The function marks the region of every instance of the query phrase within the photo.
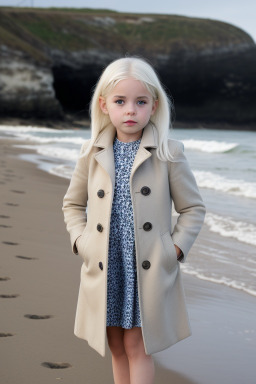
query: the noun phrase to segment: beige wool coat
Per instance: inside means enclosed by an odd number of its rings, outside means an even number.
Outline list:
[[[144,130],[140,146],[135,158],[130,177],[130,188],[133,208],[138,287],[143,339],[146,353],[151,354],[165,349],[190,335],[190,331],[181,278],[179,262],[176,257],[175,244],[183,251],[182,263],[186,260],[187,255],[199,232],[204,220],[205,208],[194,178],[183,152],[183,145],[175,140],[169,140],[169,147],[173,156],[173,161],[163,162],[156,157],[156,149],[158,145],[158,136],[155,127],[149,123]],[[77,163],[68,189],[64,199],[63,207],[64,217],[70,237],[73,252],[78,254],[77,245],[83,261],[75,324],[75,335],[86,340],[100,355],[105,356],[106,340],[108,248],[111,212],[115,181],[115,169],[113,151],[113,142],[116,130],[110,125],[100,133],[89,155],[80,157]],[[179,215],[176,225],[172,229],[172,202]],[[82,154],[88,146],[88,141],[82,146]]]

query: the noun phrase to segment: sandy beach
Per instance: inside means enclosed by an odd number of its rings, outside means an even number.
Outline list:
[[[1,190],[0,211],[1,244],[0,285],[1,322],[0,327],[0,359],[1,363],[0,378],[1,384],[48,384],[58,382],[70,384],[113,384],[110,353],[103,359],[84,342],[73,335],[73,327],[78,290],[81,259],[71,253],[68,235],[65,228],[61,209],[63,197],[68,186],[68,180],[47,173],[38,169],[35,164],[24,161],[18,157],[22,150],[13,147],[14,142],[4,138],[0,143],[0,186]],[[175,346],[156,355],[156,384],[254,384],[256,376],[255,354],[256,348],[256,314],[255,297],[244,292],[184,275],[184,281],[193,335]],[[204,228],[196,243],[202,240],[207,229]],[[197,253],[196,244],[190,256]]]

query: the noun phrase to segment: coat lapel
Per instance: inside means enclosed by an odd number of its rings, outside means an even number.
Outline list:
[[[150,122],[144,129],[142,138],[141,143],[135,158],[131,172],[131,176],[130,179],[132,180],[133,175],[141,164],[150,157],[152,156],[151,152],[146,148],[157,148],[158,144],[158,142],[157,133],[155,128]]]
[[[114,191],[115,179],[115,169],[113,149],[113,142],[115,135],[116,132],[114,127],[110,125],[109,125],[100,133],[94,144],[95,147],[101,148],[94,156],[96,160],[100,165],[106,172],[110,177],[112,183],[113,189]]]
[[[108,125],[99,135],[94,144],[94,146],[100,148],[100,149],[94,156],[96,160],[107,173],[110,177],[112,184],[114,190],[115,182],[115,169],[113,149],[113,143],[116,132],[115,128],[111,125]],[[151,156],[151,152],[146,148],[157,148],[158,144],[158,140],[156,128],[150,123],[144,128],[142,139],[141,143],[135,158],[131,172],[131,179],[139,166],[146,160]]]

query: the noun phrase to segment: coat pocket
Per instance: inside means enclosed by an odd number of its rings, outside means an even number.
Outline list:
[[[168,268],[168,270],[170,270],[176,266],[178,265],[177,255],[175,247],[171,236],[169,232],[165,232],[167,233],[162,234],[161,237],[163,245],[165,252],[166,259]]]
[[[87,255],[87,243],[89,236],[89,234],[87,226],[86,226],[81,236],[79,241],[78,252],[80,256],[81,256],[84,261],[86,265],[87,267],[88,265],[88,260],[89,262]]]

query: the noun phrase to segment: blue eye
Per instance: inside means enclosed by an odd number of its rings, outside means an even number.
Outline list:
[[[121,105],[125,102],[123,101],[125,100],[119,99],[115,101],[116,104]]]
[[[138,101],[138,105],[145,105],[147,103],[143,100],[139,100],[141,101]]]

